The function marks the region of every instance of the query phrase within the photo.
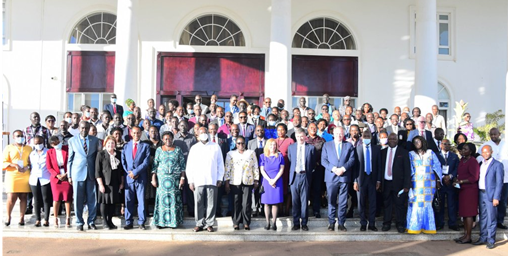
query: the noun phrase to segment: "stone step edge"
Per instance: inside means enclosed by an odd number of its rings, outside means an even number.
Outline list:
[[[82,239],[121,240],[158,241],[199,241],[236,242],[241,241],[262,242],[323,241],[389,241],[394,242],[417,241],[443,241],[447,240],[451,241],[461,235],[456,233],[440,233],[432,235],[421,234],[417,235],[401,234],[394,232],[375,234],[363,232],[349,232],[344,233],[332,232],[265,232],[217,232],[213,233],[203,232],[198,233],[188,232],[176,232],[172,233],[147,231],[143,232],[104,232],[98,231],[76,232],[60,232],[10,231],[4,230],[3,237],[32,238]],[[497,234],[497,240],[508,240],[507,234]]]

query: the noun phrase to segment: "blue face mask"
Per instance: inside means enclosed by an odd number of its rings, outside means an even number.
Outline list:
[[[364,144],[369,145],[371,143],[371,139],[365,139],[364,137],[363,142]]]
[[[15,140],[16,143],[19,144],[24,144],[25,140],[25,138],[23,137],[16,137]]]

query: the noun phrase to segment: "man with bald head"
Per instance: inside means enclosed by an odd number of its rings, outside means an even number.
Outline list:
[[[489,135],[491,139],[483,144],[480,148],[479,153],[481,153],[481,148],[486,145],[490,146],[492,150],[492,157],[503,164],[504,168],[504,175],[503,188],[501,194],[500,203],[498,207],[497,227],[506,231],[507,227],[503,223],[506,212],[507,201],[508,193],[508,145],[505,144],[505,140],[501,140],[501,134],[498,128],[493,127],[489,132]]]
[[[479,191],[480,238],[472,245],[481,245],[486,244],[487,249],[493,249],[496,237],[497,209],[500,203],[502,187],[503,187],[504,172],[504,168],[502,163],[492,157],[493,151],[490,145],[481,146],[481,153],[483,160],[480,164],[480,174],[478,183]]]
[[[198,138],[199,142],[194,145],[189,152],[186,169],[186,173],[190,189],[194,192],[195,208],[195,215],[196,227],[192,230],[196,232],[202,231],[205,227],[208,232],[214,232],[213,226],[215,221],[217,202],[217,190],[222,184],[224,173],[224,162],[222,152],[218,144],[210,141],[209,136],[205,127],[201,127],[198,131]]]

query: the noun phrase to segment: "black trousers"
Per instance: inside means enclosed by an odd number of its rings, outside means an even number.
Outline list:
[[[367,220],[370,227],[371,226],[375,226],[376,204],[376,183],[371,181],[372,177],[366,177],[364,183],[367,183],[360,186],[360,190],[358,194],[359,202],[359,209],[361,220],[361,225],[367,225]],[[366,208],[368,203],[368,209]]]
[[[407,212],[406,203],[408,199],[407,197],[407,193],[403,193],[398,197],[399,190],[393,189],[393,181],[384,180],[383,201],[384,199],[384,210],[383,225],[391,225],[393,213],[393,209],[395,206],[396,227],[406,227],[406,216]]]
[[[235,226],[240,224],[249,225],[251,221],[252,207],[252,193],[253,185],[245,185],[231,185],[231,192],[233,196],[234,205],[232,217],[233,223]]]
[[[33,196],[33,207],[35,212],[36,218],[36,220],[40,221],[41,219],[41,208],[44,207],[44,217],[45,221],[49,221],[50,212],[50,208],[52,204],[52,195],[50,183],[41,186],[39,179],[36,186],[30,186]]]
[[[315,170],[312,174],[311,195],[311,200],[313,212],[314,214],[319,213],[320,213],[321,207],[321,201],[322,189],[324,181],[324,170],[322,166],[316,166]]]
[[[112,224],[112,218],[114,215],[115,205],[113,204],[107,204],[101,203],[100,206],[100,211],[102,216],[104,220],[103,224],[108,225],[108,226]]]

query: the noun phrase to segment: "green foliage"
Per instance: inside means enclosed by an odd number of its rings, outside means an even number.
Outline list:
[[[498,128],[501,134],[503,134],[505,129],[504,123],[499,123],[504,119],[505,115],[502,112],[502,110],[497,110],[496,112],[487,114],[485,120],[485,125],[475,128],[474,127],[474,132],[479,136],[482,142],[489,141],[490,139],[489,133],[490,129],[494,128]]]

